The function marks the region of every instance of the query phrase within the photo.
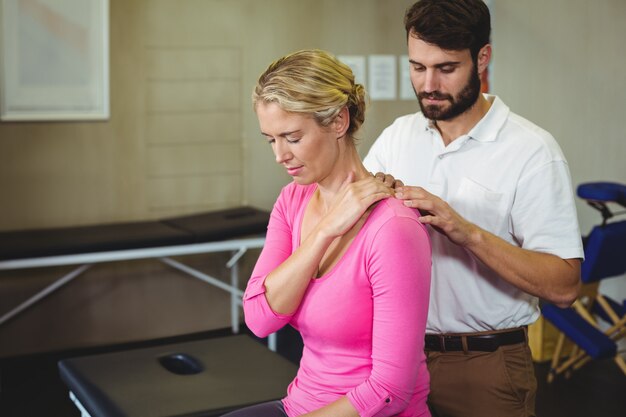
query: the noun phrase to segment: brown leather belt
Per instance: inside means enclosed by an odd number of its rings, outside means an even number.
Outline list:
[[[425,337],[425,351],[438,351],[442,352],[451,351],[475,351],[494,352],[501,346],[516,344],[526,342],[526,329],[524,327],[506,331],[494,333],[467,335],[447,335],[427,334]],[[465,338],[465,347],[463,340]]]

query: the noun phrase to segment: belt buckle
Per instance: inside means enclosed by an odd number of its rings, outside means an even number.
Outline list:
[[[440,350],[442,352],[446,352],[445,341],[445,335],[441,334],[438,335],[439,340]]]

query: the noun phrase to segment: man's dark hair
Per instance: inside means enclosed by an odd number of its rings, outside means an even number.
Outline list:
[[[445,50],[459,51],[469,48],[473,61],[477,61],[478,53],[483,46],[489,43],[491,30],[490,13],[486,4],[481,0],[420,0],[407,10],[405,17],[405,25],[407,36],[412,36],[422,40],[427,43],[435,45]]]

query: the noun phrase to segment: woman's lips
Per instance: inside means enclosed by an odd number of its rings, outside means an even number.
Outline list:
[[[294,176],[298,175],[302,168],[302,166],[298,166],[300,167],[286,167],[287,171],[290,176]]]

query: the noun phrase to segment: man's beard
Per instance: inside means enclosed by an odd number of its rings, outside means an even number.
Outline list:
[[[443,94],[438,91],[434,91],[429,93],[421,92],[416,94],[422,112],[426,118],[436,121],[439,120],[443,121],[450,120],[460,115],[465,112],[475,104],[479,96],[481,87],[481,81],[475,64],[474,69],[471,73],[468,82],[458,95],[455,97],[449,94]],[[450,101],[450,106],[446,108],[439,105],[423,105],[422,100],[426,98],[444,100]]]

